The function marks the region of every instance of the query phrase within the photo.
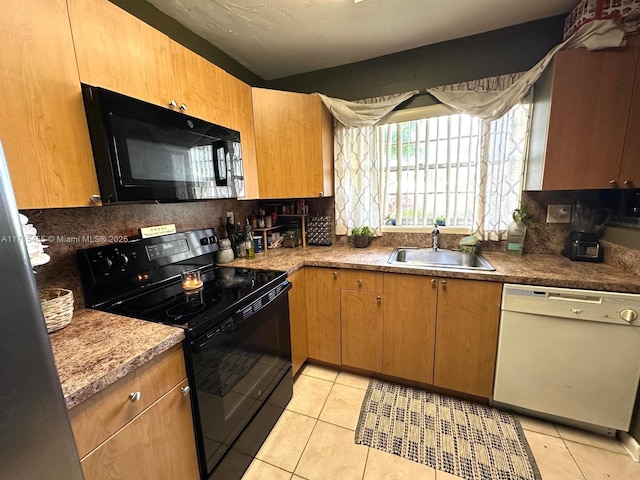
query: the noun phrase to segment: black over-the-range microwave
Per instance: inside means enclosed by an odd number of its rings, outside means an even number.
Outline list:
[[[83,85],[82,90],[102,201],[106,203],[126,201],[157,201],[164,202],[244,197],[244,183],[240,135],[237,131],[98,87]]]

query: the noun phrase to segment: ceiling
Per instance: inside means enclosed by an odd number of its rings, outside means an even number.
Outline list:
[[[567,13],[577,4],[579,0],[233,0],[146,0],[151,4],[230,56],[251,71],[264,79],[269,80],[350,63],[531,21]]]

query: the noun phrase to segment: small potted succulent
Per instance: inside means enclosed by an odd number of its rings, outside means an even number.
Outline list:
[[[368,246],[373,236],[373,231],[368,226],[364,226],[360,228],[356,228],[351,229],[351,236],[353,240],[354,246],[357,248],[364,248]]]
[[[435,223],[439,226],[445,226],[446,222],[446,220],[445,216],[441,215],[435,218]]]

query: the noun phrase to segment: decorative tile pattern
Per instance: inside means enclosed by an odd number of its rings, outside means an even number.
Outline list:
[[[356,443],[363,444],[412,460],[469,480],[496,479],[525,480],[542,480],[518,420],[509,414],[490,407],[374,379],[370,385],[365,398],[355,437]]]

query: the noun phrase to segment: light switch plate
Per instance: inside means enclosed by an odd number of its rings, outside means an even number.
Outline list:
[[[548,205],[547,210],[546,223],[571,223],[572,204],[555,204],[553,205]]]

